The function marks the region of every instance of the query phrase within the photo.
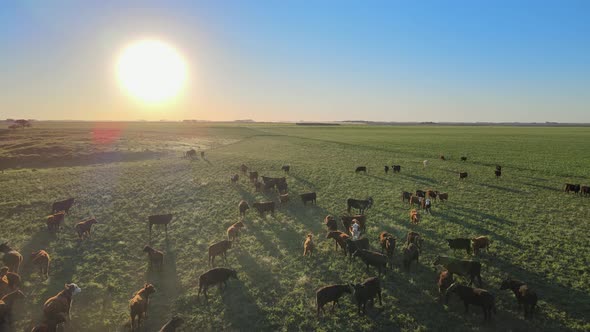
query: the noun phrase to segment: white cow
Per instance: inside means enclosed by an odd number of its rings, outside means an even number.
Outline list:
[[[423,166],[425,169],[428,165],[428,160],[424,160],[423,162]]]

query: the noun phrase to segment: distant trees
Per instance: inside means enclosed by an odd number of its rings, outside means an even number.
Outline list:
[[[21,128],[32,127],[31,120],[19,119],[18,120],[14,120],[12,124],[9,127],[9,129],[16,129]]]

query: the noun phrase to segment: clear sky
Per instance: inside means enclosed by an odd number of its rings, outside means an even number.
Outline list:
[[[590,0],[436,1],[278,1],[107,1],[37,1],[11,0],[0,2],[0,118],[15,117],[42,119],[117,120],[201,119],[214,120],[252,119],[264,121],[317,121],[358,119],[392,121],[531,121],[590,122]],[[117,57],[127,44],[145,38],[156,38],[173,46],[182,53],[189,67],[188,81],[181,95],[165,105],[151,106],[131,98],[118,86],[115,69]]]

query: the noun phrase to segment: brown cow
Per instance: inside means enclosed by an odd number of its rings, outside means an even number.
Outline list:
[[[406,241],[406,245],[409,246],[410,244],[414,244],[420,249],[422,249],[423,241],[424,241],[420,234],[416,232],[412,231],[411,231],[407,233]]]
[[[439,193],[437,192],[438,197],[441,202],[443,201],[447,201],[449,196],[448,193]]]
[[[75,225],[75,230],[76,230],[78,234],[80,239],[90,238],[92,225],[97,224],[97,222],[95,218],[91,218],[80,222]]]
[[[216,256],[222,256],[223,260],[226,261],[226,254],[227,250],[231,248],[232,244],[232,242],[228,240],[223,240],[216,243],[210,245],[208,249],[208,262],[210,266],[214,264],[214,260]]]
[[[324,220],[324,223],[329,231],[336,231],[337,229],[337,224],[335,218],[331,215],[327,215]]]
[[[385,250],[387,256],[390,260],[393,259],[394,252],[396,244],[396,240],[394,236],[393,235],[389,233],[384,231],[385,232],[381,232],[379,237],[381,246],[381,252],[382,254]]]
[[[478,255],[480,249],[486,249],[486,252],[489,252],[489,246],[491,242],[489,238],[485,236],[478,236],[480,237],[473,238],[471,239],[472,243],[473,251],[475,255]]]
[[[31,256],[31,263],[34,265],[38,266],[39,268],[40,275],[46,279],[48,279],[48,273],[51,259],[50,258],[49,254],[44,250],[38,250],[40,251],[32,252]]]
[[[61,324],[66,322],[66,317],[65,313],[60,313],[62,314],[57,314],[53,319],[49,320],[45,319],[41,324],[35,326],[31,331],[32,332],[56,332],[57,330],[57,326]]]
[[[72,301],[73,296],[81,292],[81,288],[79,288],[74,282],[69,284],[65,284],[64,289],[54,296],[50,298],[44,303],[43,310],[44,316],[46,320],[51,321],[56,321],[64,318],[66,323],[71,319],[70,314],[71,307]]]
[[[151,284],[146,283],[143,288],[136,292],[132,298],[129,303],[131,323],[131,330],[134,331],[136,326],[139,331],[141,324],[142,317],[147,319],[147,313],[149,302],[149,296],[157,291],[156,290],[155,287]],[[135,317],[137,317],[137,324],[135,324]]]
[[[449,304],[448,303],[448,297],[444,296],[446,295],[446,291],[450,285],[454,283],[454,280],[452,272],[451,274],[448,270],[444,270],[440,272],[437,284],[438,285],[439,293],[439,300],[443,301],[443,297],[445,299],[445,303]]]
[[[412,224],[418,224],[420,220],[420,215],[416,209],[414,209],[410,211],[410,220]]]
[[[19,273],[19,268],[23,261],[23,258],[21,254],[9,246],[7,241],[4,243],[0,244],[0,252],[4,253],[3,259],[3,263],[9,268],[9,272]]]
[[[441,160],[444,161],[446,160],[445,156],[441,154],[440,157]]]
[[[143,252],[145,252],[148,254],[149,270],[156,269],[157,267],[157,270],[162,271],[163,266],[164,254],[163,252],[155,249],[148,245],[147,245],[143,247]]]
[[[432,200],[436,200],[437,198],[437,192],[432,190],[427,190],[426,192],[426,196],[427,198],[431,198]]]
[[[59,231],[64,220],[65,216],[65,211],[60,211],[56,213],[46,217],[46,223],[49,231],[56,232],[54,231]]]
[[[309,233],[306,238],[304,245],[304,251],[303,256],[307,256],[309,254],[310,257],[312,257],[314,249],[313,236],[313,234]]]
[[[326,238],[331,238],[335,240],[335,247],[336,251],[338,248],[338,244],[343,249],[344,253],[345,256],[346,254],[346,246],[347,248],[346,240],[350,238],[349,235],[339,231],[331,231],[327,233]]]
[[[409,200],[409,205],[412,206],[415,204],[417,204],[419,207],[423,198],[418,196],[412,195]]]
[[[240,229],[244,227],[245,226],[243,222],[242,221],[238,221],[240,222],[235,223],[227,229],[227,234],[229,242],[230,241],[237,241],[239,236]]]
[[[239,176],[238,174],[234,174],[230,179],[232,183],[237,183],[239,180]]]
[[[13,272],[9,272],[9,268],[5,266],[0,269],[0,297],[1,297],[19,288],[21,283],[21,279],[19,275]]]

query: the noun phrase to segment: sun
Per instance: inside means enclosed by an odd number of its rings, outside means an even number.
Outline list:
[[[183,58],[179,52],[171,46],[159,40],[141,40],[128,45],[121,53],[118,59],[116,69],[119,83],[126,92],[135,98],[147,104],[160,104],[174,99],[181,91],[187,79],[187,67]]]

